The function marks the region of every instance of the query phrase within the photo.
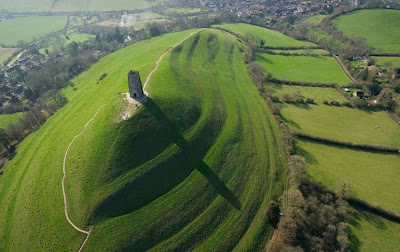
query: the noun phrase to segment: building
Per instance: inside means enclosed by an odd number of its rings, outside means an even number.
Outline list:
[[[130,96],[134,99],[139,100],[145,97],[143,90],[142,83],[140,77],[140,75],[138,71],[133,71],[131,70],[128,74],[128,80],[129,90]]]

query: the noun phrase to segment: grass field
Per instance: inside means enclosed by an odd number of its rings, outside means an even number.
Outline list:
[[[44,0],[37,0],[33,1],[29,0],[18,0],[14,1],[4,0],[0,0],[0,9],[5,9],[9,11],[16,12],[24,12],[31,11],[29,12],[48,11],[58,12],[65,11],[98,11],[127,10],[142,9],[151,7],[159,4],[163,1],[157,0],[153,1],[139,0],[115,0],[111,1],[97,0],[60,0],[56,1]]]
[[[349,251],[364,251],[368,252],[383,251],[397,251],[400,246],[400,224],[389,221],[376,215],[365,212],[354,210],[353,216],[350,227],[352,235],[350,236],[350,240],[352,244]]]
[[[246,251],[263,249],[273,229],[265,223],[264,212],[270,199],[280,196],[284,186],[284,152],[279,140],[279,131],[272,115],[251,80],[239,48],[244,46],[231,35],[217,31],[204,30],[199,36],[195,35],[165,57],[149,84],[150,97],[129,121],[120,120],[125,103],[120,96],[110,101],[71,148],[67,162],[67,191],[71,218],[80,225],[96,225],[84,250],[90,251],[109,250],[195,250],[206,251],[229,250]],[[169,34],[136,44],[103,58],[74,80],[76,90],[68,89],[64,92],[71,101],[47,121],[45,125],[22,142],[17,150],[17,155],[3,168],[4,173],[0,178],[0,222],[0,250],[77,250],[84,237],[69,226],[64,217],[61,189],[63,155],[69,143],[102,104],[112,98],[115,93],[127,91],[127,72],[132,69],[140,70],[143,82],[160,55],[191,32],[187,32]],[[95,82],[105,72],[107,76],[99,85]]]
[[[374,56],[376,57],[372,57],[375,59],[376,65],[378,65],[380,67],[384,67],[384,65],[386,62],[390,62],[390,68],[400,68],[400,57],[380,57]]]
[[[16,45],[19,40],[22,40],[26,42],[31,42],[33,38],[37,39],[43,36],[48,33],[58,31],[63,29],[66,23],[66,17],[62,16],[33,16],[31,17],[19,17],[7,20],[3,19],[0,25],[0,34],[3,34],[0,38],[0,43],[4,43],[6,45]]]
[[[0,128],[5,129],[12,124],[16,123],[23,115],[23,113],[15,113],[13,114],[4,114],[0,115]]]
[[[279,32],[261,27],[248,24],[240,23],[226,23],[221,25],[215,25],[215,27],[222,28],[233,32],[241,35],[245,37],[249,34],[258,38],[265,40],[265,46],[280,47],[298,47],[317,46],[310,42],[296,40],[283,34]],[[259,41],[252,41],[255,42]]]
[[[278,53],[296,54],[308,54],[325,55],[329,54],[329,52],[325,50],[321,49],[297,49],[295,50],[272,50],[273,52]]]
[[[189,8],[181,7],[178,7],[174,8],[167,8],[166,11],[167,12],[187,14],[194,14],[202,12],[200,8]]]
[[[399,27],[400,23],[400,11],[396,10],[382,9],[370,9],[366,10],[357,11],[342,15],[334,19],[333,21],[336,26],[347,35],[362,36],[366,38],[367,43],[370,47],[374,48],[373,52],[390,53],[396,53],[400,52],[400,31]]]
[[[0,66],[2,66],[4,61],[8,59],[17,49],[18,51],[18,48],[0,48]]]
[[[341,85],[351,82],[350,80],[342,70],[338,64],[333,58],[325,56],[312,57],[310,56],[292,56],[272,55],[263,53],[265,54],[256,55],[256,61],[262,64],[266,69],[268,73],[272,73],[272,76],[277,79],[285,80],[298,81],[330,83],[337,83]]]
[[[264,87],[268,90],[272,90],[272,94],[281,98],[285,94],[291,94],[295,92],[298,92],[306,98],[313,98],[316,103],[320,103],[322,104],[324,100],[330,101],[334,100],[340,102],[344,102],[348,100],[335,89],[331,88],[308,87],[298,86],[280,85],[270,84],[266,84]]]
[[[302,22],[309,23],[317,25],[320,23],[321,23],[322,20],[328,16],[326,15],[315,15],[307,17],[307,19]]]
[[[298,141],[296,145],[299,152],[306,157],[307,162],[306,173],[315,181],[321,183],[334,190],[337,182],[344,179],[350,181],[354,188],[356,194],[355,196],[372,204],[400,214],[400,189],[397,183],[400,173],[399,164],[400,160],[400,156],[395,154],[386,154],[354,150],[346,148],[337,147],[306,141]]]
[[[65,46],[67,46],[73,42],[78,42],[76,43],[83,42],[95,37],[94,35],[82,33],[75,33],[73,34],[69,34],[69,40],[65,40]],[[49,52],[53,52],[55,50],[55,46],[53,45],[49,45],[48,47],[39,49],[39,51],[41,54],[46,55],[45,50],[46,49],[50,50],[49,51]],[[65,35],[60,35],[64,38],[65,38]]]
[[[353,108],[329,106],[324,104],[300,106],[284,104],[281,112],[287,123],[290,128],[303,132],[317,136],[349,142],[363,144],[382,145],[400,147],[400,127],[391,119],[387,113],[383,111],[377,112],[368,112]]]

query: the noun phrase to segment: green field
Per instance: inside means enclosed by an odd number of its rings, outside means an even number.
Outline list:
[[[70,141],[103,104],[109,101],[86,130],[73,144],[67,159],[67,190],[70,215],[74,222],[85,227],[91,224],[96,225],[84,250],[88,251],[143,250],[261,251],[274,230],[265,223],[264,212],[270,199],[279,197],[283,190],[285,178],[284,152],[279,140],[278,126],[252,81],[239,49],[244,46],[231,35],[218,31],[207,30],[193,36],[166,56],[153,76],[147,89],[151,96],[129,121],[121,121],[123,107],[127,105],[121,97],[112,98],[116,92],[127,92],[127,72],[131,69],[139,69],[143,82],[162,53],[188,35],[191,31],[166,35],[137,43],[103,58],[74,80],[76,90],[69,88],[65,92],[70,102],[47,121],[39,130],[28,137],[19,145],[16,156],[4,166],[0,182],[0,250],[58,250],[78,250],[84,236],[71,228],[65,220],[61,188],[63,155]],[[99,84],[95,83],[104,72],[108,76]]]
[[[15,113],[13,114],[4,114],[0,115],[0,128],[5,129],[9,126],[17,122],[23,115],[23,113]]]
[[[215,27],[225,29],[241,35],[248,38],[247,34],[250,34],[255,37],[265,40],[265,46],[280,47],[300,47],[317,46],[310,42],[296,40],[281,33],[276,31],[261,27],[253,25],[241,23],[226,23],[221,25],[215,25]],[[255,42],[259,41],[252,41]]]
[[[296,54],[306,54],[311,55],[309,54],[324,55],[329,55],[329,52],[325,50],[321,49],[298,49],[294,50],[271,50],[275,53]]]
[[[321,137],[359,144],[365,144],[391,146],[400,147],[400,127],[391,119],[387,113],[383,111],[375,112],[369,112],[353,108],[329,106],[324,104],[315,105],[299,106],[288,104],[284,104],[281,113],[286,120],[289,127],[295,130]]]
[[[81,43],[86,41],[90,39],[95,37],[94,35],[82,33],[76,33],[72,34],[68,34],[69,40],[63,39],[65,38],[65,34],[63,35],[61,35],[63,40],[65,40],[65,46],[67,46],[73,42]],[[48,51],[50,52],[54,52],[55,48],[55,46],[51,44],[48,47],[39,49],[39,52],[44,55],[46,55],[45,50],[46,49],[50,50]]]
[[[9,58],[17,49],[18,51],[18,48],[0,48],[0,66],[4,64],[2,63]]]
[[[378,65],[380,67],[384,67],[384,66],[386,62],[390,62],[390,64],[389,68],[400,68],[400,57],[380,57],[374,56],[373,58],[375,59],[376,65]]]
[[[300,92],[300,94],[306,98],[310,98],[314,99],[315,103],[319,103],[323,104],[324,100],[329,101],[335,100],[333,101],[344,102],[348,100],[335,89],[331,88],[308,87],[298,86],[280,85],[270,84],[266,84],[265,87],[268,90],[272,90],[272,95],[277,96],[281,99],[284,94],[291,94],[295,92]]]
[[[365,212],[354,210],[353,216],[350,227],[352,235],[350,236],[350,240],[352,244],[349,251],[364,251],[368,252],[383,251],[397,251],[400,246],[400,224],[389,221],[383,218],[376,215]]]
[[[342,31],[348,36],[352,35],[365,37],[368,45],[374,49],[373,51],[379,53],[396,53],[400,52],[400,11],[396,10],[382,9],[369,9],[367,10],[361,10],[342,15],[334,19],[333,21],[337,28]]]
[[[19,40],[22,40],[26,42],[31,42],[33,38],[37,39],[51,32],[55,32],[63,29],[66,23],[66,17],[62,16],[33,16],[31,17],[19,17],[11,19],[5,20],[3,19],[0,23],[0,34],[3,34],[0,38],[0,43],[4,43],[6,45],[16,45]]]
[[[191,14],[200,13],[201,11],[201,9],[199,8],[189,8],[181,7],[178,7],[174,8],[168,8],[167,7],[166,12],[174,13]]]
[[[29,0],[18,0],[14,1],[4,0],[0,0],[0,9],[5,9],[9,11],[16,12],[29,12],[50,11],[54,12],[71,11],[101,11],[124,10],[129,10],[149,8],[156,5],[158,5],[163,2],[159,0],[152,1],[142,0],[115,0],[111,1],[97,0],[59,0],[55,1],[45,0],[37,0],[33,1]]]
[[[321,183],[332,189],[334,189],[339,180],[346,180],[350,181],[354,188],[356,197],[366,201],[372,204],[394,212],[400,213],[400,189],[397,183],[400,173],[399,164],[400,160],[400,156],[395,154],[386,154],[362,151],[354,150],[342,147],[337,147],[306,141],[298,141],[296,146],[300,154],[306,157],[307,162],[306,173],[315,181]]]
[[[326,15],[315,15],[307,17],[307,19],[302,22],[318,25],[320,23],[321,23],[322,20],[328,16]]]
[[[296,81],[330,83],[337,83],[341,85],[351,82],[351,81],[342,70],[336,61],[336,60],[331,57],[323,56],[314,57],[308,56],[292,56],[272,55],[263,53],[256,55],[256,61],[262,64],[266,69],[268,73],[271,73],[273,78],[284,80]]]

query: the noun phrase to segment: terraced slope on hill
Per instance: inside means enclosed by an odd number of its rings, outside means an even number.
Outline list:
[[[0,215],[7,217],[0,220],[1,249],[69,250],[78,248],[84,237],[70,227],[64,218],[61,184],[63,155],[69,143],[102,104],[107,104],[85,131],[72,145],[67,161],[67,176],[66,186],[71,219],[81,227],[95,226],[85,249],[89,251],[108,250],[183,250],[198,249],[204,251],[227,250],[258,250],[263,249],[273,229],[265,224],[264,211],[270,199],[278,197],[284,188],[285,174],[284,156],[276,123],[250,78],[240,48],[246,48],[231,35],[213,30],[204,30],[177,47],[164,58],[149,83],[150,96],[128,121],[121,120],[126,103],[120,95],[112,99],[115,93],[127,91],[127,72],[132,68],[140,71],[143,81],[154,66],[156,59],[170,47],[187,36],[189,32],[171,34],[138,43],[106,57],[74,80],[77,91],[70,89],[65,92],[71,101],[50,119],[41,129],[27,138],[18,149],[18,155],[4,167],[4,174],[0,179]],[[97,85],[97,78],[106,71],[107,77]]]

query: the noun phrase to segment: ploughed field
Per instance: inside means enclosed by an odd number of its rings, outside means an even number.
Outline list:
[[[82,135],[73,144],[68,155],[66,188],[70,217],[78,226],[87,229],[91,225],[95,226],[85,247],[86,251],[113,250],[199,250],[204,251],[227,250],[247,251],[263,249],[274,229],[265,223],[264,212],[270,200],[278,198],[284,189],[285,173],[284,152],[279,140],[278,126],[250,78],[240,48],[246,51],[247,47],[230,34],[210,29],[195,34],[164,57],[147,88],[150,95],[146,102],[138,107],[132,118],[126,121],[121,119],[127,103],[117,92],[127,92],[127,72],[132,69],[139,70],[143,82],[161,55],[193,31],[170,34],[137,43],[105,57],[74,80],[76,90],[70,89],[64,90],[70,102],[47,121],[44,126],[21,143],[14,158],[3,169],[4,173],[0,178],[0,220],[0,250],[77,250],[85,236],[72,229],[65,219],[61,186],[63,157],[66,149],[72,139],[95,113],[101,105],[106,104]],[[105,72],[108,76],[97,85],[97,79]]]

